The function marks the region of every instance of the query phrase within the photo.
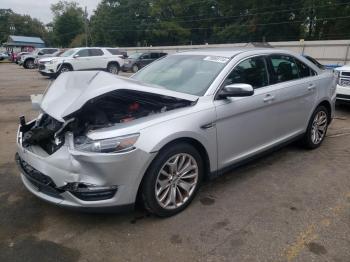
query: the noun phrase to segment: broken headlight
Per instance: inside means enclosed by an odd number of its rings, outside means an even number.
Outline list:
[[[75,147],[77,150],[89,152],[104,153],[110,153],[125,152],[134,149],[134,145],[139,137],[139,134],[133,134],[129,135],[112,138],[99,140],[92,140],[85,136],[79,136],[74,139]]]

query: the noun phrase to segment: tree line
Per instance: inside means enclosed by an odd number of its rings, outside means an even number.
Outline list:
[[[14,30],[16,35],[39,35],[51,45],[66,47],[80,46],[85,45],[86,37],[89,45],[100,46],[134,46],[225,43],[274,41],[289,41],[302,39],[309,40],[350,39],[350,0],[296,0],[292,1],[282,0],[145,0],[101,0],[93,14],[88,19],[81,6],[75,2],[61,1],[51,6],[54,17],[52,23],[45,25],[36,19],[26,16],[16,14],[10,10],[0,10],[0,40],[4,42],[4,38]],[[88,30],[86,35],[84,26],[86,22]]]

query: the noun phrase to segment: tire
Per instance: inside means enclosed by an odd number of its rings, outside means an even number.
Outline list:
[[[135,73],[138,71],[139,71],[139,66],[135,64],[135,65],[132,66],[132,72]]]
[[[34,69],[35,67],[34,60],[32,59],[27,59],[24,63],[24,68],[29,69]]]
[[[108,63],[107,70],[108,72],[112,74],[119,74],[120,68],[120,67],[118,63],[110,63],[109,65]]]
[[[146,210],[155,215],[161,217],[167,217],[175,215],[185,209],[191,202],[197,193],[203,177],[203,161],[197,150],[189,144],[185,143],[176,143],[161,150],[146,173],[141,188],[141,196],[142,202]],[[190,164],[191,169],[183,172],[175,174],[176,171],[185,169],[186,164]],[[175,165],[175,166],[172,173],[170,166]],[[161,190],[161,182],[163,186]],[[170,196],[176,196],[173,198]]]
[[[319,147],[322,143],[326,135],[327,130],[329,123],[330,117],[330,113],[326,107],[324,106],[318,106],[315,110],[310,119],[309,122],[307,130],[302,140],[302,143],[305,148],[310,149],[314,149]]]
[[[61,65],[58,73],[56,77],[62,73],[72,71],[72,67],[70,65],[64,64],[62,65]]]

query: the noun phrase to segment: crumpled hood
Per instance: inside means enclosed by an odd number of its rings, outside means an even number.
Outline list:
[[[85,103],[94,98],[109,92],[117,90],[125,90],[125,89],[156,94],[173,97],[190,101],[196,101],[199,96],[190,95],[156,87],[131,79],[114,75],[101,71],[78,71],[76,72],[66,72],[60,75],[48,89],[41,102],[41,109],[57,120],[64,122],[64,118],[74,112],[80,109]]]

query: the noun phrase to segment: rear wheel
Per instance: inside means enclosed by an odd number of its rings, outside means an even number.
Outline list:
[[[142,198],[145,208],[150,212],[158,216],[165,217],[174,215],[182,211],[188,206],[195,196],[200,185],[203,175],[203,163],[200,155],[194,147],[186,143],[180,143],[161,150],[151,165],[144,179],[142,187]]]
[[[118,64],[116,63],[110,63],[109,65],[108,63],[107,70],[108,72],[114,74],[119,74],[120,68]]]
[[[306,148],[310,149],[314,149],[320,146],[322,143],[326,135],[327,130],[329,123],[330,116],[330,112],[328,112],[327,108],[323,106],[318,106],[314,112],[309,122],[308,127],[303,139],[303,143]]]

